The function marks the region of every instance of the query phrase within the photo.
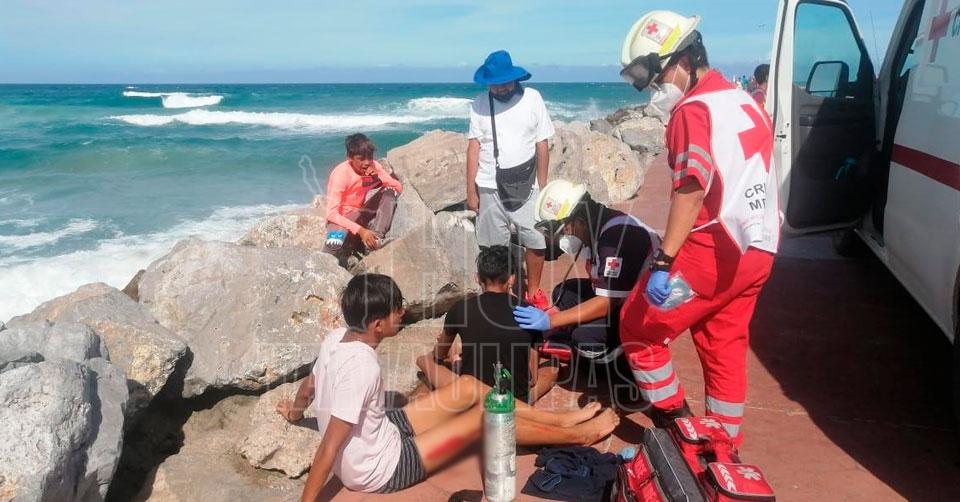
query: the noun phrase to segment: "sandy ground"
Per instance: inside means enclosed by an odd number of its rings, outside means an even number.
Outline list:
[[[960,500],[957,436],[950,406],[951,347],[948,341],[892,276],[875,259],[847,260],[834,255],[828,235],[787,238],[775,264],[772,276],[761,295],[751,329],[751,350],[748,356],[749,385],[744,429],[746,440],[741,450],[743,461],[761,466],[781,501],[842,500]],[[417,486],[393,495],[369,495],[347,492],[334,478],[324,493],[335,501],[384,500],[448,501],[454,493],[466,500],[481,500],[482,486],[478,455],[468,455]],[[651,168],[640,196],[626,208],[662,232],[669,202],[669,174],[662,160]],[[675,364],[695,412],[703,411],[702,372],[690,336],[684,336],[671,345]],[[613,436],[595,446],[600,450],[616,452],[626,444],[635,444],[650,421],[642,412],[626,415]],[[568,387],[557,387],[537,405],[548,409],[565,409],[585,401],[586,396]],[[522,451],[518,459],[520,486],[534,471],[535,453]],[[547,280],[559,282],[568,262],[560,261],[547,268]],[[519,500],[536,500],[522,495]]]

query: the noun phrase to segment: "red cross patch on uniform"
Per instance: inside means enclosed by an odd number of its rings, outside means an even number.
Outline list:
[[[618,278],[620,275],[622,267],[622,258],[618,257],[606,257],[603,274],[604,277],[614,278]]]

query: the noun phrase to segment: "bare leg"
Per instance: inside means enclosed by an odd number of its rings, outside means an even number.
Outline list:
[[[417,362],[417,366],[424,374],[427,380],[433,388],[438,388],[447,386],[453,384],[458,375],[449,368],[436,362],[433,357],[433,352],[418,357]]]
[[[438,425],[422,433],[418,433],[414,439],[427,473],[433,472],[481,438],[483,408],[481,404],[476,404],[465,412],[457,415],[453,418],[447,417]]]
[[[549,425],[567,427],[582,423],[595,416],[601,407],[599,403],[591,403],[583,408],[568,412],[553,412],[536,409],[521,400],[515,400],[515,413],[518,418],[522,418]],[[480,387],[478,402],[482,401],[486,394],[491,388],[473,377],[465,375],[458,376],[450,369],[438,364],[430,357],[423,357],[417,361],[430,382],[451,382],[459,385],[459,380],[468,377]],[[421,419],[423,424],[437,424],[448,418],[449,414],[438,413]],[[448,387],[438,387],[437,393],[444,391],[449,391],[452,386],[448,383]],[[419,433],[415,424],[413,429]],[[413,401],[408,406],[412,405],[417,401]],[[423,430],[430,429],[431,425]],[[408,417],[413,421],[408,412]]]
[[[525,252],[525,262],[527,274],[527,294],[534,294],[540,287],[541,280],[545,259],[545,250],[539,250],[527,249]]]
[[[477,379],[469,375],[459,376],[454,375],[452,384],[440,388],[436,390],[413,399],[403,409],[415,433],[419,435],[428,431],[471,408],[482,401],[489,388],[484,385]],[[438,367],[449,370],[433,363]]]
[[[529,399],[531,403],[535,402],[549,392],[555,384],[559,373],[559,368],[551,365],[538,368],[537,384],[529,390]]]
[[[416,436],[414,440],[416,444],[425,468],[428,473],[435,471],[481,438],[483,409],[481,404],[477,404],[465,412],[446,420],[441,424]],[[516,416],[516,437],[518,445],[591,445],[613,432],[619,422],[619,417],[609,408],[595,418],[575,426],[562,428],[544,424]]]
[[[612,433],[619,423],[620,418],[613,410],[608,408],[596,417],[585,422],[570,426],[559,427],[525,418],[517,414],[516,419],[516,432],[517,444],[522,445],[592,445]]]

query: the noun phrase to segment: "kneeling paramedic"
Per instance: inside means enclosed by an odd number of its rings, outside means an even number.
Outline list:
[[[649,265],[654,250],[659,246],[660,238],[656,233],[635,217],[605,206],[593,200],[583,185],[555,179],[538,196],[535,215],[539,225],[551,228],[545,233],[559,239],[559,247],[577,261],[583,257],[589,279],[566,279],[553,289],[552,299],[557,310],[550,314],[532,307],[516,307],[513,314],[521,328],[549,332],[550,341],[569,341],[578,355],[594,363],[616,370],[618,358],[625,377],[630,374],[620,346],[619,325],[620,308],[642,273]]]
[[[772,131],[768,116],[745,91],[735,89],[719,72],[710,69],[700,33],[695,30],[700,17],[687,18],[668,11],[654,11],[638,19],[622,45],[622,76],[637,89],[654,88],[649,106],[669,117],[666,133],[669,165],[673,172],[673,191],[666,232],[651,269],[627,299],[621,313],[621,336],[640,391],[653,406],[652,417],[658,427],[690,413],[676,372],[672,365],[668,344],[689,328],[704,370],[706,415],[716,418],[738,445],[742,441],[741,426],[746,390],[746,359],[749,325],[760,290],[768,278],[779,241],[778,181],[772,163]],[[681,275],[696,296],[672,309],[661,309]]]

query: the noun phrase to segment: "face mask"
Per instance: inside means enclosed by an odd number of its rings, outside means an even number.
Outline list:
[[[506,102],[510,100],[515,96],[522,95],[523,91],[522,86],[518,83],[516,83],[512,90],[506,93],[502,94],[491,93],[493,98],[501,102]]]
[[[667,83],[658,87],[652,95],[650,101],[645,110],[648,115],[660,117],[662,121],[667,122],[673,110],[683,97],[683,91],[673,83]]]
[[[562,235],[558,241],[558,245],[563,252],[575,258],[577,254],[583,247],[583,242],[575,236],[571,235]]]

